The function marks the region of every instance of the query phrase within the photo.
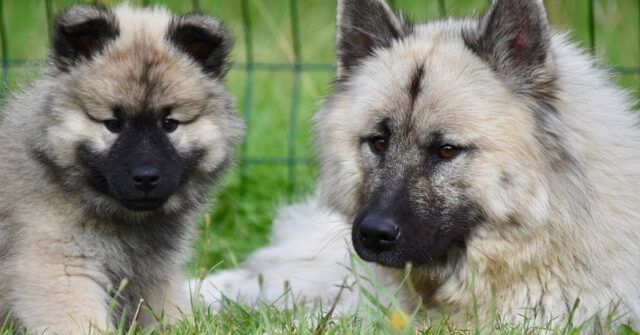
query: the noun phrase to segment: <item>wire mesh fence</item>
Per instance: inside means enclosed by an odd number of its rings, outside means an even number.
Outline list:
[[[283,199],[289,200],[312,191],[315,185],[316,163],[313,157],[313,139],[310,119],[323,97],[330,94],[334,71],[335,1],[318,0],[127,0],[134,6],[162,5],[177,13],[197,11],[220,17],[236,40],[231,56],[233,65],[226,79],[226,86],[237,99],[238,112],[248,121],[247,137],[237,150],[237,164],[226,176],[226,183],[218,194],[216,204],[201,223],[202,233],[194,245],[199,255],[194,261],[192,276],[215,266],[219,269],[232,266],[254,249],[267,243],[270,225],[278,204]],[[572,31],[570,39],[578,42],[615,71],[619,83],[638,94],[640,86],[640,0],[545,0],[550,22],[559,29]],[[0,102],[13,90],[35,77],[46,56],[49,33],[55,14],[79,0],[0,0]],[[448,15],[461,16],[483,12],[490,0],[386,0],[396,9],[415,21],[437,19]],[[125,0],[86,0],[82,1],[112,7]]]
[[[251,166],[280,166],[286,169],[286,193],[294,193],[299,180],[299,166],[314,165],[310,148],[308,120],[314,109],[313,102],[301,104],[305,76],[310,73],[327,73],[317,78],[306,79],[321,86],[309,100],[318,100],[328,92],[334,67],[331,56],[320,59],[305,56],[304,50],[317,43],[309,33],[301,34],[308,21],[318,16],[324,18],[323,39],[324,55],[331,55],[335,7],[334,1],[318,0],[254,0],[226,1],[190,0],[138,1],[132,0],[133,4],[145,6],[161,4],[179,12],[196,10],[220,16],[236,36],[238,46],[234,52],[235,63],[232,68],[232,91],[239,99],[239,111],[248,123],[249,135],[241,147],[238,167],[241,189],[245,189],[245,179],[251,175]],[[612,69],[621,75],[623,85],[636,91],[640,84],[638,77],[640,73],[640,33],[640,1],[624,0],[560,0],[547,3],[551,20],[575,30],[575,37],[592,52],[604,55],[605,63],[612,64]],[[0,99],[4,98],[9,90],[36,73],[45,53],[47,32],[57,11],[76,1],[66,0],[0,0],[0,26],[1,72]],[[265,91],[265,84],[273,86],[286,86],[289,91],[283,98],[289,100],[284,112],[280,108],[276,111],[286,124],[275,128],[279,130],[266,135],[280,138],[279,150],[252,150],[252,141],[261,141],[255,129],[268,126],[263,117],[256,119],[255,115],[263,112],[265,99],[256,99],[256,93]],[[392,7],[405,10],[410,17],[442,17],[452,13],[459,14],[481,11],[491,1],[451,0],[426,1],[388,0]],[[259,31],[265,29],[283,30],[286,24],[287,38],[281,31],[274,42],[287,51],[288,56],[281,59],[264,59],[263,43],[256,39],[264,37]],[[86,1],[102,5],[113,5],[119,1],[96,0]],[[599,32],[604,38],[601,54],[599,48]],[[605,25],[599,30],[599,19],[613,24]],[[19,30],[31,25],[26,34]],[[290,75],[274,75],[269,79],[272,73],[286,73]],[[26,43],[13,41],[25,38]],[[286,83],[277,81],[283,78]],[[314,174],[307,171],[305,175]]]

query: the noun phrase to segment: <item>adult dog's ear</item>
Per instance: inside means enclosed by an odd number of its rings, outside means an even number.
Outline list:
[[[119,31],[115,17],[109,10],[89,5],[75,5],[61,13],[56,19],[53,27],[52,46],[52,58],[57,67],[62,71],[66,71],[79,62],[91,60],[94,56],[102,51],[111,41],[115,40],[119,33]]]
[[[337,58],[337,75],[338,79],[348,76],[353,70],[358,65],[367,57],[371,55],[376,49],[389,47],[393,40],[402,38],[406,33],[408,29],[402,18],[394,13],[384,0],[339,0],[337,12],[336,46]]]
[[[552,57],[549,51],[550,43],[550,30],[542,0],[494,0],[477,28],[462,32],[467,46],[487,62],[513,89],[541,89],[541,85],[547,84],[553,80],[554,76]]]
[[[196,63],[200,65],[204,72],[215,77],[222,77],[228,69],[228,62],[227,58],[233,42],[228,33],[219,20],[210,16],[199,14],[188,14],[181,16],[176,16],[171,23],[168,34],[169,40],[173,43],[181,50],[190,56]]]

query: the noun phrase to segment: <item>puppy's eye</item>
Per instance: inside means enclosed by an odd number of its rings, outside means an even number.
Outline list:
[[[174,119],[166,118],[162,121],[162,128],[167,132],[172,132],[176,130],[180,123],[180,122]]]
[[[379,153],[383,153],[387,150],[388,146],[388,140],[382,137],[376,137],[378,138],[374,138],[369,141],[373,151]]]
[[[122,130],[122,123],[120,120],[116,119],[105,120],[104,123],[105,126],[110,132],[115,133],[120,133]]]
[[[441,158],[449,159],[450,158],[456,153],[457,149],[454,147],[450,145],[444,145],[439,148],[439,152],[438,153]]]

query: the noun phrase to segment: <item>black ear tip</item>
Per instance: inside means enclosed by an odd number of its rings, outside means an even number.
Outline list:
[[[52,32],[52,44],[53,58],[54,62],[60,69],[64,71],[81,59],[91,59],[93,55],[99,52],[106,46],[108,42],[116,38],[119,33],[117,23],[115,17],[112,12],[107,9],[93,5],[79,4],[70,7],[62,12],[56,17]]]
[[[546,10],[542,1],[534,0],[493,0],[487,14],[493,14],[498,13],[504,16],[518,16],[523,20],[530,18],[534,18],[544,20],[546,20]]]
[[[536,0],[494,0],[476,27],[467,27],[463,29],[462,35],[467,47],[483,59],[511,86],[520,89],[526,86],[529,91],[544,92],[551,90],[554,76],[552,62],[549,62],[552,33],[542,1]]]
[[[396,40],[402,39],[411,29],[410,25],[405,22],[402,17],[393,12],[387,2],[383,0],[338,0],[338,7],[336,43],[336,51],[338,58],[338,76],[342,77],[347,75],[365,59],[373,54],[376,49],[387,48]]]
[[[99,5],[89,4],[75,4],[65,9],[59,13],[56,17],[54,21],[54,26],[65,26],[72,25],[83,22],[87,19],[95,18],[104,17],[111,15],[110,10],[106,8]]]
[[[218,77],[224,76],[228,68],[228,63],[227,59],[230,51],[233,44],[233,40],[227,30],[219,19],[214,17],[197,13],[183,15],[174,17],[168,31],[168,39],[182,51],[188,55],[201,66],[204,71],[209,74]]]

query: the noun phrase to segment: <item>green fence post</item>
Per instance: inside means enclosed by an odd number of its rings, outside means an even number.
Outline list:
[[[595,55],[596,50],[595,47],[596,43],[595,30],[594,4],[594,0],[589,0],[588,22],[590,50],[591,54]]]
[[[45,12],[47,23],[47,27],[50,37],[52,34],[52,30],[51,32],[52,26],[52,7],[51,0],[45,0],[44,2],[45,8]]]
[[[243,28],[245,43],[246,80],[245,81],[243,115],[248,130],[250,124],[250,115],[252,102],[253,72],[254,66],[253,51],[252,34],[250,13],[248,0],[243,0],[241,8],[242,12]],[[240,191],[242,195],[245,192],[247,155],[248,145],[248,134],[243,141],[242,146],[242,157],[240,163]]]
[[[4,20],[4,0],[0,0],[0,45],[2,49],[2,78],[0,86],[0,99],[4,98],[4,92],[8,84],[8,51],[5,25]]]
[[[446,15],[446,13],[445,0],[439,0],[438,4],[439,6],[439,13],[440,17],[445,17]]]
[[[295,169],[296,167],[295,154],[296,156],[295,138],[297,127],[297,116],[299,108],[300,79],[301,63],[301,49],[299,33],[299,26],[297,4],[297,0],[290,0],[290,9],[292,36],[294,52],[294,72],[292,98],[291,102],[290,121],[288,144],[288,158],[287,162],[288,166],[289,196],[291,196],[295,187],[296,177]]]

